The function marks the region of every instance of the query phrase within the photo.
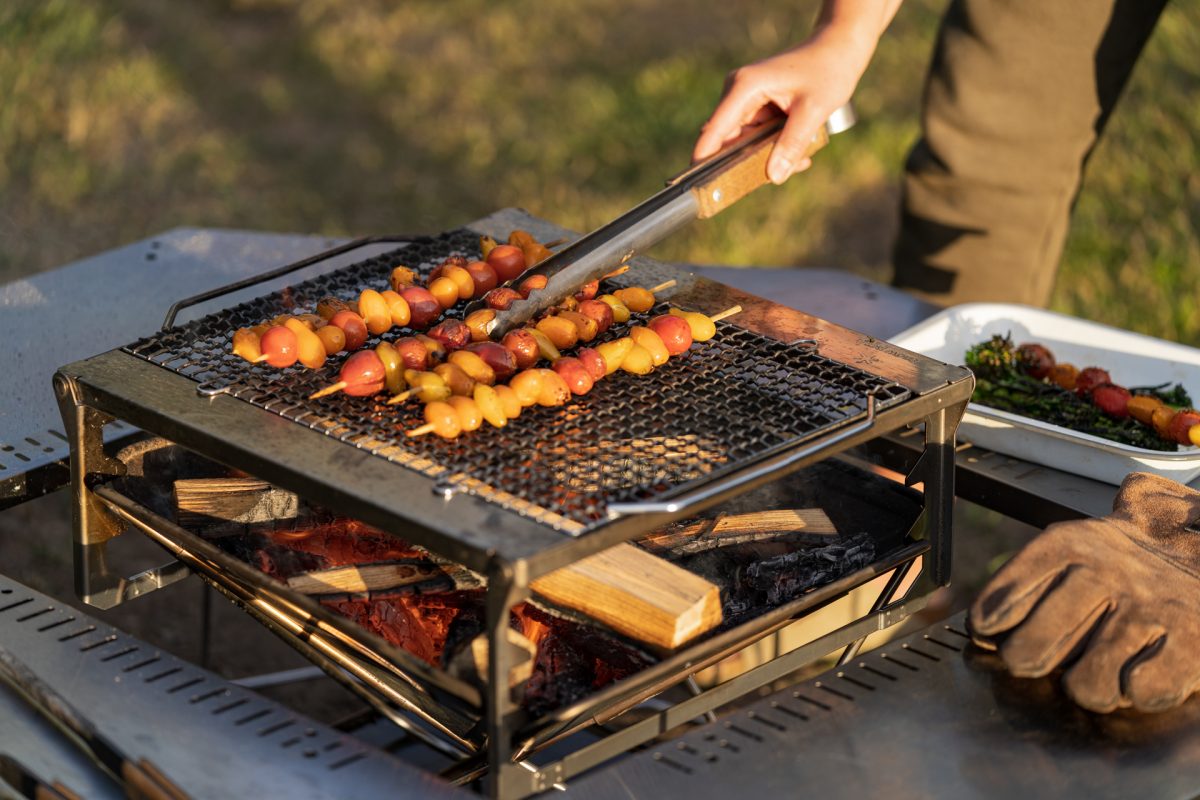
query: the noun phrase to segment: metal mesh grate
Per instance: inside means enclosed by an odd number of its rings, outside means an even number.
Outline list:
[[[874,393],[879,409],[900,401],[910,394],[904,387],[822,356],[805,344],[784,344],[722,321],[714,340],[694,346],[645,377],[619,372],[598,383],[593,391],[561,408],[530,408],[503,429],[485,428],[449,441],[430,436],[409,440],[403,432],[423,423],[420,404],[390,407],[370,399],[335,395],[312,401],[307,396],[335,379],[342,357],[331,358],[323,369],[253,367],[229,352],[232,331],[289,311],[309,310],[327,294],[353,300],[364,286],[383,286],[392,267],[402,262],[425,275],[448,255],[480,256],[475,233],[454,231],[369,259],[136,342],[125,350],[203,383],[225,387],[234,396],[436,478],[440,489],[470,492],[575,535],[605,519],[607,503],[657,499],[865,416],[868,393]],[[627,325],[613,327],[604,338],[620,338],[628,326],[645,320],[637,314]],[[665,303],[646,316],[664,312]]]

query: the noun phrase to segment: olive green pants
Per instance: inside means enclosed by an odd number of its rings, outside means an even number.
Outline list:
[[[977,301],[1000,301],[1044,305],[1049,301],[1075,198],[1086,162],[1167,0],[953,0],[943,20],[925,90],[921,138],[907,158],[900,231],[894,253],[894,284],[940,305]]]

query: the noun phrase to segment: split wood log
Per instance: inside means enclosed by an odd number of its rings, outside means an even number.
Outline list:
[[[210,478],[178,479],[173,483],[177,520],[182,526],[207,535],[227,535],[245,532],[250,525],[294,520],[301,515],[301,501],[297,495],[255,478],[247,477],[216,477]]]
[[[488,658],[489,648],[487,634],[481,634],[476,636],[466,645],[453,655],[447,665],[447,671],[454,677],[476,686],[486,686],[488,682]],[[522,686],[528,682],[531,677],[537,648],[529,639],[516,630],[506,626],[505,633],[508,647],[514,651],[508,678],[509,689]]]
[[[650,553],[628,544],[621,544],[562,568],[532,582],[531,587],[535,593],[554,603],[583,613],[634,639],[665,649],[673,649],[722,622],[720,592],[716,585]]]
[[[434,582],[449,582],[455,589],[476,588],[482,584],[480,577],[468,569],[448,563],[431,563],[425,560],[406,560],[401,561],[341,566],[307,572],[289,577],[286,582],[290,589],[309,595],[356,594],[387,592]]]
[[[713,519],[703,519],[650,534],[636,542],[639,546],[656,555],[669,558],[678,558],[722,547],[761,541],[797,540],[806,544],[825,544],[839,536],[837,529],[822,508],[772,510],[741,514],[723,514]]]

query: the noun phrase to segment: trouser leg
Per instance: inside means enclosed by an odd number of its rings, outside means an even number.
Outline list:
[[[1003,301],[1045,305],[1049,299],[1084,164],[1167,0],[953,0],[943,22],[926,86],[922,119],[923,135],[908,157],[903,192],[901,231],[894,250],[895,284],[936,303]]]

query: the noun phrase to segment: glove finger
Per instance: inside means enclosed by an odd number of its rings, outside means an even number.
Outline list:
[[[1138,711],[1156,712],[1181,704],[1200,684],[1200,663],[1195,648],[1195,639],[1174,630],[1169,630],[1150,650],[1146,652],[1129,668],[1126,686],[1126,695]]]
[[[1023,559],[1024,551],[1003,567],[992,579],[973,603],[969,611],[969,624],[973,632],[983,637],[989,637],[1008,630],[1019,624],[1048,591],[1059,581],[1070,565],[1060,561],[1056,563],[1051,561],[1043,562],[1039,559]]]
[[[1071,567],[1061,581],[1050,590],[1000,646],[1001,655],[1012,674],[1019,677],[1041,677],[1060,665],[1112,607],[1109,588],[1096,582],[1094,572],[1078,567]]]
[[[1081,706],[1092,711],[1107,713],[1129,704],[1122,691],[1122,674],[1129,662],[1137,657],[1146,646],[1162,635],[1162,628],[1145,624],[1118,606],[1116,611],[1106,617],[1088,643],[1084,653],[1064,677],[1064,689]]]

